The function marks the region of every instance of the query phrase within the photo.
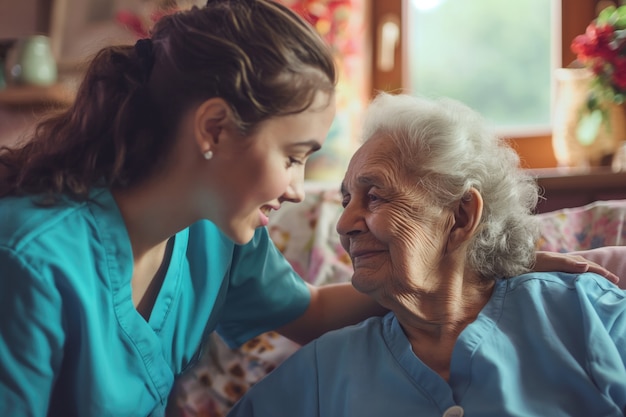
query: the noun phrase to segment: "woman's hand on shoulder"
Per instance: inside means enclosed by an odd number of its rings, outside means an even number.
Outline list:
[[[560,271],[570,273],[577,273],[592,272],[603,276],[613,283],[617,283],[620,278],[616,275],[601,265],[588,259],[584,256],[565,253],[550,252],[544,251],[538,251],[536,255],[536,261],[533,270],[537,272]]]

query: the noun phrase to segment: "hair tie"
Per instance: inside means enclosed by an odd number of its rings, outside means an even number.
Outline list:
[[[145,39],[140,39],[135,43],[135,47],[136,53],[139,58],[143,71],[147,80],[151,72],[154,63],[153,46],[151,38],[143,38]]]

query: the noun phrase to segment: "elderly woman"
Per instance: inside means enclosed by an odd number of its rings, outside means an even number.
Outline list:
[[[622,416],[626,411],[626,293],[599,275],[529,272],[534,262],[537,227],[532,212],[539,196],[534,181],[520,169],[517,154],[492,134],[476,113],[453,100],[432,101],[408,96],[381,95],[371,104],[364,129],[365,142],[352,159],[342,185],[344,211],[337,226],[344,247],[349,253],[354,264],[353,286],[391,310],[389,314],[325,335],[304,347],[248,392],[232,411],[230,416],[356,416],[513,416]]]

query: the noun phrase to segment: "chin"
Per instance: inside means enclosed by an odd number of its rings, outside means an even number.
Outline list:
[[[369,277],[364,277],[360,274],[354,273],[351,280],[352,286],[358,291],[362,293],[367,295],[371,295],[379,286],[379,281],[373,280]]]

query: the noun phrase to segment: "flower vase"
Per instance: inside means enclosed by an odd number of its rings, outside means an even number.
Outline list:
[[[559,166],[570,167],[577,167],[610,166],[612,159],[621,143],[626,140],[626,113],[623,105],[618,105],[614,103],[604,103],[603,107],[607,110],[590,138],[583,139],[581,133],[581,122],[585,115],[589,115],[586,104],[589,95],[593,78],[591,71],[585,68],[561,68],[555,70],[556,92],[553,122],[552,143],[555,157]]]

